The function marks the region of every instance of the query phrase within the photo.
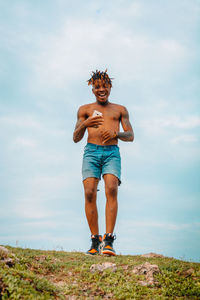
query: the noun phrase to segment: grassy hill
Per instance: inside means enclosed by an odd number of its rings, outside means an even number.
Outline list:
[[[148,258],[140,256],[129,256],[106,257],[100,256],[91,257],[79,252],[49,251],[15,248],[5,246],[10,251],[7,253],[0,251],[0,299],[69,299],[73,300],[78,299],[200,299],[200,264],[188,262],[166,257],[156,257]],[[146,274],[138,275],[133,273],[134,267],[146,262],[158,265],[160,272],[154,275],[154,284],[149,284],[146,280]],[[116,264],[116,270],[108,269],[101,272],[97,271],[91,272],[91,266],[94,264],[101,264],[106,262],[110,262]]]

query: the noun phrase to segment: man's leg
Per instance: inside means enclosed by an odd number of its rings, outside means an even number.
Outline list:
[[[92,235],[97,235],[99,234],[98,221],[98,215],[96,203],[97,187],[99,180],[98,178],[90,177],[88,178],[87,178],[83,181],[85,196],[85,211],[89,227]]]
[[[106,233],[113,233],[116,221],[118,206],[117,198],[118,188],[118,178],[115,176],[111,174],[105,174],[104,176],[105,188],[106,200],[107,198],[106,205]]]
[[[113,248],[113,244],[115,237],[113,234],[114,229],[117,215],[118,204],[117,202],[118,182],[118,178],[111,174],[105,174],[104,177],[105,186],[106,200],[107,198],[106,205],[106,234],[104,235],[103,242],[102,254],[107,255],[116,255],[115,251]]]

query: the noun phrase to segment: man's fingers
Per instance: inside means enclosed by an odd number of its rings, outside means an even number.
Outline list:
[[[91,120],[96,121],[99,120],[97,121],[102,121],[103,123],[104,120],[102,116],[95,116],[90,118],[92,119]]]
[[[95,122],[95,123],[90,124],[90,126],[99,126],[103,124],[99,122]]]
[[[105,136],[109,136],[110,134],[108,132],[105,132],[101,135],[104,137]]]
[[[94,126],[98,126],[103,124],[103,121],[101,120],[93,120],[91,121],[89,126],[93,127]]]
[[[109,138],[105,138],[107,139],[104,139],[102,143],[104,144],[111,139]]]
[[[110,133],[108,131],[104,131],[102,134],[103,138],[105,136],[110,136]]]
[[[102,143],[104,144],[108,141],[114,138],[114,134],[111,132],[107,130],[103,132],[102,135]]]
[[[98,128],[97,127],[103,124],[104,120],[102,116],[96,116],[92,117],[89,117],[86,121],[87,127],[94,127]]]
[[[103,140],[102,138],[103,141],[101,142],[105,143],[111,139],[110,135],[108,134],[105,135],[105,134],[102,136]]]
[[[104,119],[101,117],[93,117],[89,120],[94,121],[102,121],[103,123]]]
[[[102,135],[102,143],[104,144],[111,139],[110,132],[107,130],[103,132]]]
[[[107,140],[110,139],[110,136],[103,136],[103,138],[102,136],[103,140]]]
[[[99,115],[95,116],[92,116],[93,119],[103,119],[103,117]]]

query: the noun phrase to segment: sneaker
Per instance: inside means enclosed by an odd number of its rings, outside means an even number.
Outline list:
[[[102,236],[100,235],[91,235],[91,239],[92,243],[91,247],[86,253],[86,254],[91,255],[95,255],[100,253],[100,245],[102,242]]]
[[[103,247],[101,253],[105,255],[114,256],[116,256],[115,250],[113,248],[113,242],[116,238],[116,236],[110,233],[108,233],[104,235],[103,242]]]

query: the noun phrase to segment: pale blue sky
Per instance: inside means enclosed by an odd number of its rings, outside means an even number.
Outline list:
[[[199,169],[200,161],[199,52],[200,2],[196,0],[174,0],[164,1],[154,0],[66,1],[0,0],[0,135],[1,141],[0,154],[1,174],[0,189],[0,244],[17,245],[31,248],[76,250],[87,251],[90,244],[90,234],[84,213],[84,201],[81,177],[81,165],[83,150],[86,143],[86,137],[78,144],[73,144],[72,135],[76,120],[76,112],[81,105],[95,100],[86,82],[92,70],[108,68],[109,75],[114,78],[110,101],[124,105],[128,108],[135,135],[134,143],[119,142],[122,159],[122,185],[119,190],[119,213],[115,231],[117,235],[115,246],[117,253],[132,255],[153,252],[189,260],[200,261],[200,206],[199,202],[200,194]],[[105,233],[104,214],[105,199],[103,182],[101,182],[98,197],[100,232]]]

